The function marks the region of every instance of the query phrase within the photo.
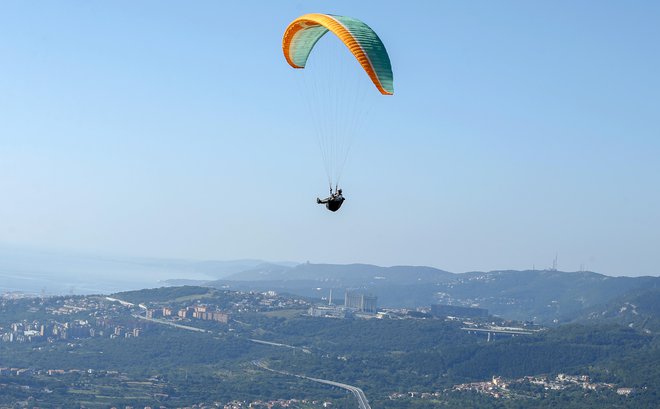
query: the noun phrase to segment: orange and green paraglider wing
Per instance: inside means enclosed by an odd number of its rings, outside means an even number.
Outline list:
[[[301,16],[290,23],[285,32],[283,39],[283,52],[288,63],[294,68],[304,68],[309,55],[317,41],[328,31],[334,33],[349,49],[361,65],[379,91],[385,95],[393,95],[393,75],[390,60],[384,45],[378,36],[371,28],[361,21],[350,17],[314,13]]]

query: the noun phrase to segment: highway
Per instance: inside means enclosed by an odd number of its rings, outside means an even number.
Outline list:
[[[195,327],[178,324],[170,321],[148,318],[138,314],[132,314],[133,317],[139,319],[156,323],[167,325],[174,327],[191,331],[207,333],[212,333],[212,331],[207,330]],[[107,300],[113,302],[117,302],[127,307],[135,307],[135,304],[118,299],[109,297],[106,297]],[[138,304],[140,308],[145,310],[148,308],[142,304]]]
[[[261,361],[252,361],[253,364],[265,370],[284,375],[296,377],[344,389],[350,392],[357,398],[360,409],[371,409],[365,394],[360,388],[350,385],[338,382],[289,373],[272,369],[267,366]],[[135,318],[191,331],[209,333],[213,332],[203,329],[174,323],[170,321],[148,318],[138,314],[131,314]],[[306,353],[311,353],[310,349],[285,344],[255,339],[247,339],[252,342],[272,346],[299,349]],[[124,305],[133,307],[134,304],[117,299],[108,298],[109,301],[118,302]]]
[[[137,314],[133,314],[132,316],[139,319],[157,323],[167,325],[174,327],[191,331],[209,333],[213,332],[207,330],[195,327],[178,324],[170,321],[161,320],[148,318]]]
[[[293,349],[298,349],[304,352],[305,353],[310,353],[312,352],[308,349],[303,347],[298,347],[286,344],[272,342],[255,339],[247,339],[252,342],[270,346],[283,347]]]
[[[508,329],[486,328],[482,328],[462,327],[461,330],[470,332],[472,331],[476,332],[493,333],[500,334],[521,335],[533,335],[536,331],[520,329],[516,330]]]
[[[253,364],[265,370],[283,375],[292,376],[336,387],[347,390],[352,393],[357,398],[360,409],[371,409],[365,394],[362,389],[355,386],[333,381],[310,377],[303,375],[294,374],[269,368],[268,366],[261,361],[252,361]]]
[[[124,306],[129,307],[131,308],[135,306],[135,304],[121,300],[115,298],[109,297],[105,297],[106,300],[113,302],[117,302]]]

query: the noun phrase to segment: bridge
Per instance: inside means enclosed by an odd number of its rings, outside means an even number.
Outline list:
[[[533,330],[521,328],[507,327],[491,327],[481,328],[467,327],[463,327],[460,329],[469,333],[486,333],[488,337],[487,341],[491,341],[489,340],[497,334],[504,334],[512,336],[527,336],[532,335],[539,332],[541,330]]]

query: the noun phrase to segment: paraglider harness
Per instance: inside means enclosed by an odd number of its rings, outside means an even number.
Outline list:
[[[340,208],[343,203],[345,199],[342,194],[342,189],[338,189],[336,186],[334,193],[331,186],[330,191],[330,196],[322,200],[317,197],[317,204],[325,204],[327,209],[335,213]]]

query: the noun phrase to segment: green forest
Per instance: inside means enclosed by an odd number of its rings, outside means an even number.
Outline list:
[[[602,407],[605,399],[609,407],[656,407],[660,383],[660,340],[657,336],[616,324],[571,324],[545,330],[530,336],[498,336],[488,343],[485,336],[462,332],[460,322],[429,318],[403,319],[336,319],[308,317],[303,308],[275,313],[246,312],[233,314],[230,325],[205,322],[206,333],[194,332],[153,322],[142,323],[143,336],[131,338],[95,337],[50,343],[0,343],[0,367],[32,368],[33,376],[0,376],[0,384],[5,385],[0,404],[31,400],[43,407],[105,407],[108,403],[177,406],[198,402],[290,398],[329,399],[338,407],[355,407],[353,397],[344,391],[292,377],[265,371],[252,363],[256,360],[266,362],[271,368],[354,385],[363,389],[374,407],[420,408],[433,407],[441,402],[446,407],[474,406],[499,408]],[[574,389],[533,393],[534,399],[498,399],[473,392],[453,392],[453,385],[471,382],[488,381],[494,376],[513,378],[537,375],[553,377],[560,373],[587,375],[596,382],[606,382],[636,389],[636,393],[625,398],[611,391],[585,393]],[[203,295],[221,303],[240,298],[235,293],[184,288],[169,288],[137,294],[133,300],[147,299],[153,302],[173,301]],[[37,319],[40,313],[33,299],[3,303],[2,326],[14,320]],[[433,399],[390,399],[389,395],[412,391],[439,392]],[[48,369],[85,371],[52,376],[38,372]],[[136,319],[127,311],[114,320],[126,323]],[[291,346],[280,347],[255,343],[252,338]]]

